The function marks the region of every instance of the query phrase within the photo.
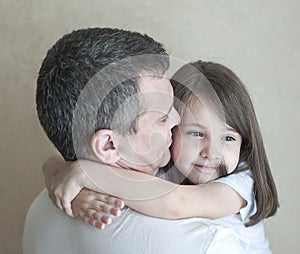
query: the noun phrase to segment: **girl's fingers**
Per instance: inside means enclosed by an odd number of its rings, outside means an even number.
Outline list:
[[[84,212],[80,214],[80,218],[81,218],[86,222],[87,222],[92,225],[95,226],[95,223],[98,222],[105,224],[109,224],[113,221],[112,220],[109,216],[109,215],[102,213],[100,213],[94,210],[90,209],[89,210]]]
[[[101,222],[100,222],[88,217],[84,217],[83,219],[82,217],[82,220],[94,227],[99,228],[97,229],[103,230],[105,228],[105,224]]]
[[[113,216],[119,217],[121,214],[121,210],[118,208],[114,207],[110,209],[110,214],[115,215]]]
[[[89,201],[88,206],[89,209],[93,209],[101,213],[111,214],[112,215],[116,216],[120,216],[121,212],[119,207],[111,206],[113,205],[108,205],[108,204],[98,200],[92,200],[94,201]],[[84,209],[83,207],[82,209]]]
[[[71,204],[68,205],[70,206],[64,206],[64,210],[67,215],[71,217],[75,217],[73,214],[71,206]]]
[[[95,199],[112,206],[120,208],[123,208],[125,205],[124,201],[118,198],[106,195],[107,194],[94,193]]]
[[[99,213],[95,212],[93,215],[93,219],[95,219],[95,220],[104,224],[109,224],[113,221],[112,220],[109,216]]]
[[[62,207],[61,201],[59,197],[55,197],[55,203],[56,207],[57,207],[61,210],[63,210],[63,205]]]
[[[117,216],[121,216],[121,208],[124,207],[124,202],[117,198],[108,196],[104,194],[97,193],[90,190],[84,189],[72,202],[73,213],[87,223],[94,227],[100,229],[104,229],[106,225],[110,224],[113,221],[110,215]],[[62,205],[66,208],[66,202]]]
[[[105,215],[100,214],[94,211],[93,213],[91,210],[90,214],[93,217],[81,217],[81,219],[92,226],[102,230],[106,227],[104,226],[107,225],[111,223],[112,222],[111,218]]]

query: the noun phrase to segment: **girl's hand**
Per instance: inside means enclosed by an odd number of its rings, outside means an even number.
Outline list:
[[[57,173],[59,169],[59,166],[55,164],[58,163],[62,163],[64,160],[60,157],[56,155],[50,158],[44,163],[43,168],[44,181],[47,189],[49,191],[51,187],[54,177]]]
[[[83,172],[78,161],[70,162],[64,161],[62,157],[58,156],[54,156],[49,159],[44,163],[43,168],[46,186],[48,190],[49,196],[55,206],[64,211],[70,216],[74,218],[71,207],[71,202],[78,194],[83,187],[84,187],[82,183],[86,176]]]
[[[117,217],[121,215],[121,211],[120,209],[124,207],[124,202],[117,198],[103,194],[99,193],[86,189],[82,189],[75,199],[72,202],[72,206],[73,214],[87,223],[95,227],[100,229],[104,229],[106,225],[110,224],[112,220],[110,215],[117,216]]]

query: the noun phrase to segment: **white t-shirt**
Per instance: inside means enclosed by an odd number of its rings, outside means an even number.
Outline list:
[[[248,171],[244,171],[237,174],[234,174],[215,180],[215,182],[221,182],[228,185],[232,188],[238,193],[247,201],[247,205],[240,210],[240,214],[236,214],[226,217],[214,220],[214,221],[234,230],[236,233],[243,249],[243,253],[248,254],[270,254],[269,243],[265,235],[264,230],[264,225],[262,221],[255,225],[250,227],[245,227],[244,224],[256,211],[256,203],[253,194],[253,186],[254,184],[252,176],[252,173],[249,169]],[[172,169],[166,172],[160,170],[157,175],[158,176],[166,180],[168,180],[178,184],[182,183],[186,178],[180,173],[181,172],[174,167]]]
[[[125,254],[181,254],[185,253],[192,254],[199,254],[203,253],[210,254],[239,254],[243,253],[236,236],[232,230],[206,219],[196,218],[177,220],[166,220],[146,216],[136,212],[128,208],[124,209],[120,217],[114,218],[112,224],[108,226],[103,230],[97,229],[77,219],[68,217],[61,211],[54,207],[49,198],[45,189],[33,202],[28,212],[25,223],[23,238],[23,254],[116,254],[120,253]]]
[[[220,182],[225,184],[229,186],[237,192],[243,198],[247,201],[247,205],[241,209],[239,214],[232,215],[222,218],[214,220],[216,222],[220,224],[233,229],[237,233],[245,254],[267,254],[271,253],[269,247],[269,243],[265,235],[264,230],[264,225],[262,221],[255,225],[250,227],[245,227],[244,223],[248,221],[249,217],[256,213],[256,204],[253,193],[253,186],[254,184],[251,170],[246,171],[234,174],[215,180],[215,182]]]

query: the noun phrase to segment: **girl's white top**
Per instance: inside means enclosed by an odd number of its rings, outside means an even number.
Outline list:
[[[229,186],[233,189],[247,201],[247,205],[241,209],[239,214],[234,214],[229,216],[214,220],[216,222],[227,227],[232,229],[236,234],[239,239],[241,245],[243,249],[243,253],[248,254],[270,254],[271,252],[269,247],[269,243],[265,235],[263,221],[260,222],[253,226],[249,227],[244,227],[250,216],[256,213],[256,202],[254,198],[253,189],[254,183],[251,169],[246,171],[241,171],[240,173],[234,174],[214,180],[214,182],[220,182],[225,184]],[[171,169],[166,172],[162,171],[162,170],[158,172],[157,176],[175,183],[179,184],[186,179],[185,178],[176,167],[172,167]],[[239,167],[244,165],[242,161]]]
[[[267,254],[271,253],[269,247],[269,243],[266,237],[265,237],[263,220],[260,222],[253,226],[247,227],[243,224],[248,221],[250,216],[256,213],[257,208],[255,198],[254,200],[253,187],[254,183],[251,170],[248,170],[240,173],[230,175],[216,180],[213,182],[220,182],[225,184],[229,186],[237,192],[241,197],[247,201],[247,205],[241,209],[239,214],[234,214],[229,216],[214,220],[222,225],[232,228],[236,233],[240,241],[240,243],[245,253],[254,254]]]

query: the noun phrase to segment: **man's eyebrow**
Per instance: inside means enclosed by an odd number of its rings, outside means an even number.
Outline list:
[[[165,115],[169,115],[173,108],[173,103],[172,103],[168,111]]]
[[[166,113],[162,116],[158,119],[160,120],[163,119],[169,115],[173,107],[173,102],[169,109],[167,113]]]

